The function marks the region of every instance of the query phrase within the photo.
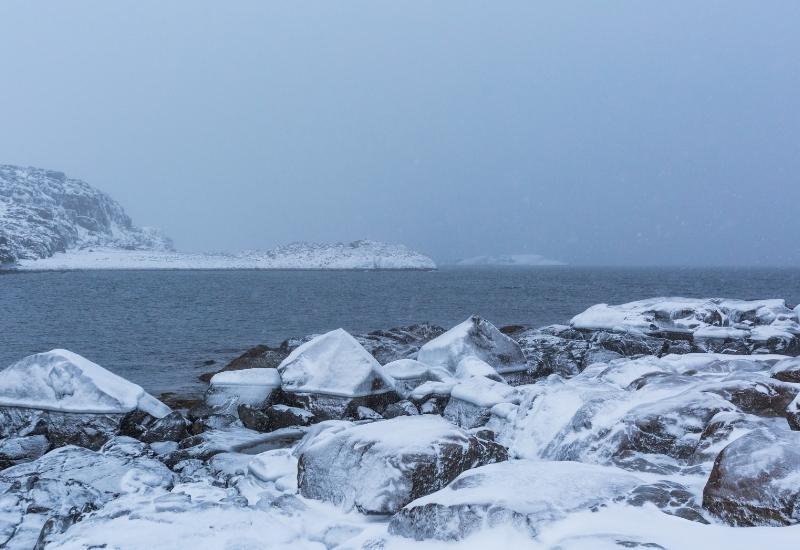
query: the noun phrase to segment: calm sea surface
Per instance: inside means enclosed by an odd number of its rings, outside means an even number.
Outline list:
[[[58,347],[70,349],[139,384],[156,394],[167,390],[186,395],[197,394],[206,386],[197,379],[204,372],[215,371],[247,348],[259,343],[276,344],[288,337],[323,332],[340,326],[354,333],[426,321],[448,327],[477,312],[498,325],[513,324],[541,325],[566,322],[574,315],[597,302],[618,303],[660,295],[699,297],[721,296],[751,299],[781,297],[793,304],[800,302],[800,269],[628,269],[559,267],[530,269],[443,269],[435,272],[205,271],[111,271],[12,273],[0,274],[0,369],[29,354]]]

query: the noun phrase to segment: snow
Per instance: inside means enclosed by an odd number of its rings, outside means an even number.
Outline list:
[[[296,348],[278,367],[282,382],[282,390],[297,393],[311,393],[347,397],[357,397],[390,391],[392,382],[383,372],[379,363],[348,333],[342,329],[337,329],[318,336]]]
[[[75,413],[125,413],[138,409],[148,413],[157,418],[161,418],[172,412],[168,407],[144,391],[141,387],[122,378],[79,355],[64,349],[54,350],[29,356],[0,372],[0,406],[37,409]]]
[[[224,371],[216,374],[211,378],[205,401],[209,406],[219,408],[224,407],[229,408],[235,405],[244,404],[252,406],[259,406],[266,402],[275,390],[281,387],[281,378],[276,368],[254,368],[231,371]]]
[[[235,253],[187,253],[164,250],[126,250],[114,248],[100,248],[72,249],[66,252],[58,252],[47,258],[19,260],[16,268],[20,270],[35,270],[128,269],[132,270],[185,269],[216,270],[240,269],[373,270],[436,270],[436,263],[428,257],[402,246],[371,241],[356,241],[349,243],[319,244],[315,243],[298,243],[264,251],[246,251]]]
[[[739,338],[747,336],[754,326],[765,326],[774,325],[784,331],[793,334],[800,334],[797,311],[790,310],[782,299],[755,300],[748,301],[719,298],[702,299],[673,297],[658,297],[619,305],[597,304],[571,319],[570,325],[574,328],[584,330],[607,330],[615,332],[637,332],[648,333],[662,331],[693,333],[697,336],[718,338],[722,337]]]
[[[515,388],[504,383],[492,380],[479,376],[475,376],[463,380],[457,383],[451,390],[451,398],[459,400],[482,407],[490,407],[502,403],[519,403],[519,393]]]
[[[557,260],[553,260],[540,255],[532,254],[514,254],[516,255],[479,256],[463,259],[457,262],[456,265],[461,266],[481,266],[514,267],[518,266],[522,267],[553,266],[562,266],[566,264]]]
[[[539,513],[549,508],[560,513],[566,513],[595,506],[627,492],[642,482],[638,477],[617,468],[566,461],[513,460],[478,467],[464,472],[446,488],[416,500],[407,505],[406,509],[433,504],[446,506],[467,505],[488,505],[511,510],[525,515]]]
[[[458,371],[458,364],[466,357],[474,357],[488,363],[499,373],[518,372],[527,368],[524,356],[518,344],[502,333],[492,324],[476,315],[473,316],[422,346],[417,354],[417,360],[430,366],[442,368],[454,374]]]
[[[387,364],[383,368],[385,373],[393,379],[400,380],[422,378],[428,375],[429,371],[429,366],[414,359],[400,359]]]

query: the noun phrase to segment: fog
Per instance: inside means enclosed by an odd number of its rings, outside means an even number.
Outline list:
[[[296,240],[335,241],[369,238],[404,243],[444,261],[480,254],[537,253],[573,264],[678,265],[800,265],[800,2],[621,2],[299,2],[236,1],[38,2],[4,0],[0,5],[0,162],[58,169],[102,189],[122,203],[138,224],[161,227],[183,251],[267,248]]]

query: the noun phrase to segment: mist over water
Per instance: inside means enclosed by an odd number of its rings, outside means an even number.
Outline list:
[[[516,1],[491,6],[477,2],[308,2],[141,2],[126,4],[95,1],[34,3],[10,0],[0,4],[0,72],[1,162],[54,168],[88,181],[119,200],[139,224],[161,226],[184,251],[267,248],[296,240],[334,241],[370,238],[405,243],[442,261],[483,254],[536,253],[572,264],[681,265],[799,265],[800,135],[798,2],[615,3],[614,9],[592,2],[542,4]]]

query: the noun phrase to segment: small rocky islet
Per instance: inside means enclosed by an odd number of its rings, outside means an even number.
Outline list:
[[[800,518],[800,399],[800,311],[779,300],[657,298],[620,305],[599,304],[575,316],[568,325],[499,327],[475,315],[449,330],[426,323],[353,336],[341,329],[250,349],[211,378],[203,400],[173,409],[144,389],[65,349],[29,356],[0,372],[0,548],[170,548],[193,545],[209,548],[396,548],[477,542],[487,533],[533,548],[643,548],[748,547],[796,540]]]

